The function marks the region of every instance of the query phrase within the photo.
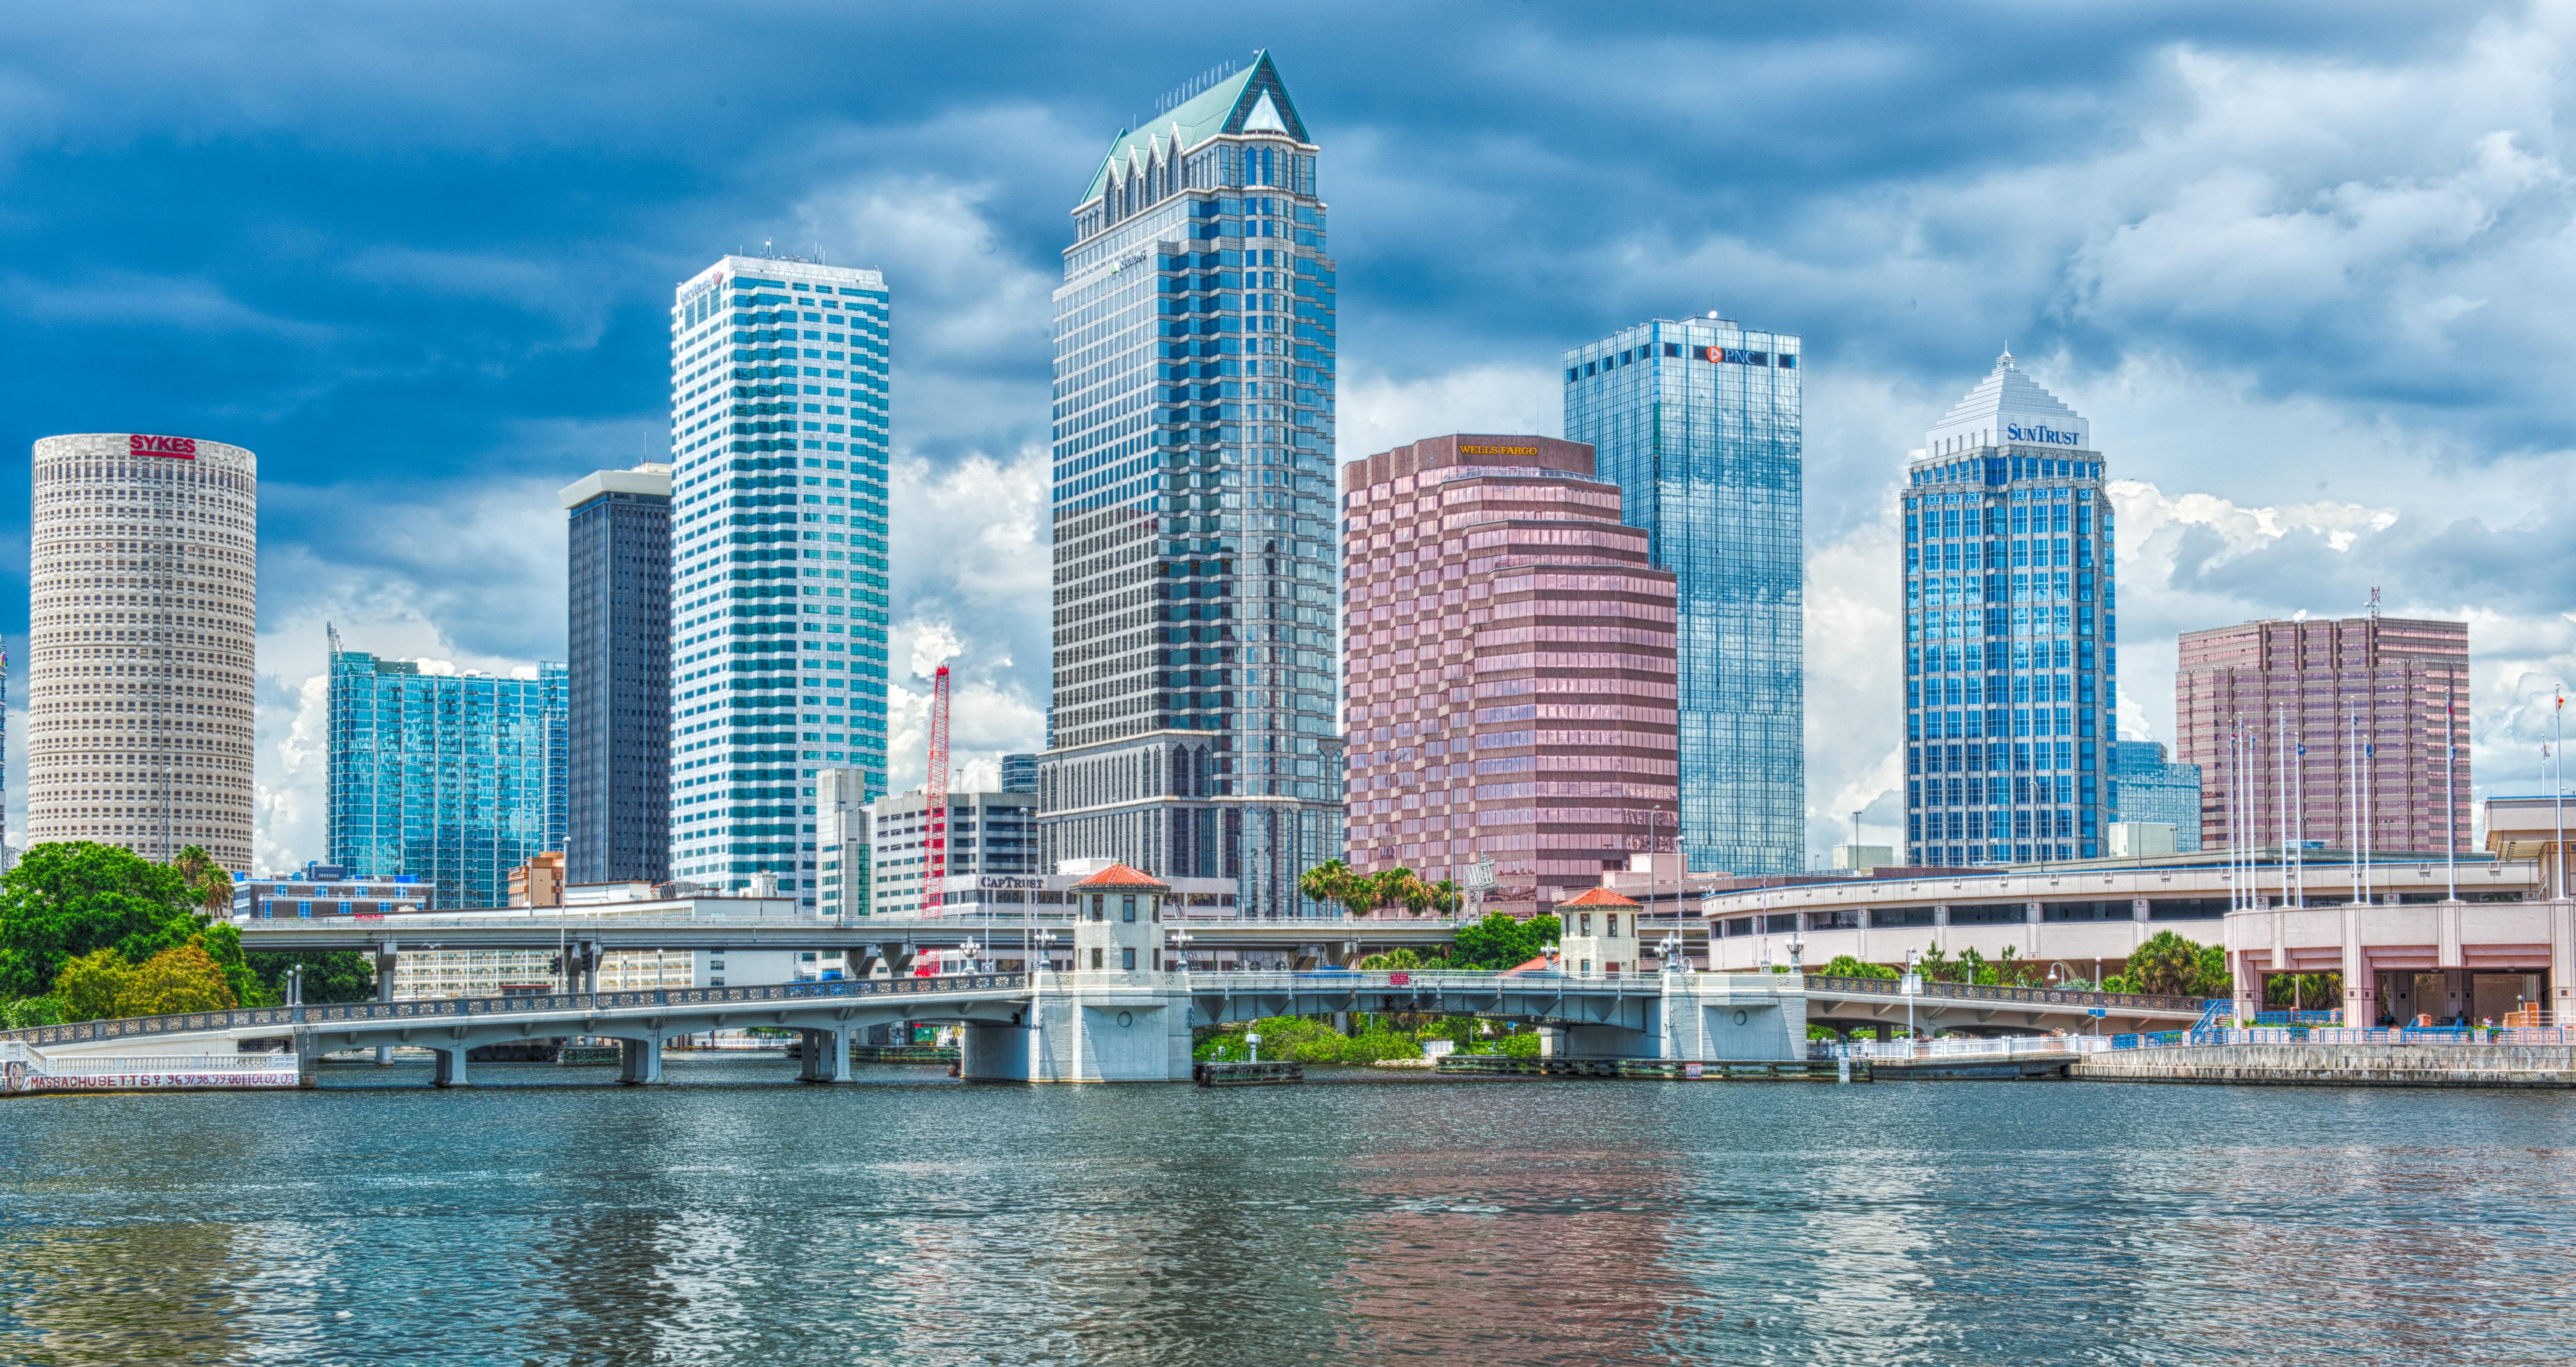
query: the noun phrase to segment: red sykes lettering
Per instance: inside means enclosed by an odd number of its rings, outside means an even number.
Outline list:
[[[131,454],[180,459],[195,459],[197,443],[192,438],[134,434],[128,436]]]

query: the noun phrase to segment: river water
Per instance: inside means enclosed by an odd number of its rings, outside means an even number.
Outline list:
[[[31,1098],[0,1103],[0,1361],[15,1363],[1418,1363],[1759,1362],[1889,1363],[2480,1362],[2557,1359],[2576,1335],[2576,1096],[2542,1093],[2257,1089],[2054,1083],[1803,1084],[1441,1080],[1328,1069],[1296,1088],[962,1086],[929,1069],[866,1067],[853,1087],[797,1087],[789,1061],[673,1062],[667,1089],[620,1089],[608,1070],[477,1064],[474,1091],[433,1091],[422,1068],[333,1067],[312,1093]]]

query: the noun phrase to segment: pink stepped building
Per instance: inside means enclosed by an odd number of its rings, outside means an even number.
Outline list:
[[[2269,848],[2297,838],[2348,851],[2361,839],[2362,772],[2367,770],[2368,846],[2375,854],[2470,849],[2469,660],[2465,623],[2363,617],[2343,620],[2266,620],[2181,635],[2176,688],[2177,760],[2202,765],[2202,837],[2205,850],[2228,845],[2232,825],[2241,829],[2240,845]],[[2455,743],[2455,772],[2445,778],[2446,749]],[[2230,745],[2239,730],[2250,734],[2251,746]],[[2231,756],[2241,756],[2242,774],[2231,772]]]
[[[1646,532],[1622,524],[1619,486],[1594,477],[1593,447],[1544,437],[1455,435],[1431,438],[1343,466],[1348,863],[1364,873],[1405,865],[1434,880],[1458,876],[1481,857],[1494,860],[1496,883],[1484,906],[1527,916],[1599,884],[1604,869],[1625,868],[1629,852],[1673,848],[1678,816],[1674,573],[1650,565]]]

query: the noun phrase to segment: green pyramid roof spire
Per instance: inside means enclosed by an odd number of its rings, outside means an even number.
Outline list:
[[[1277,129],[1300,142],[1310,141],[1293,103],[1278,76],[1267,49],[1257,52],[1250,66],[1156,118],[1145,128],[1120,131],[1103,157],[1080,203],[1102,196],[1112,165],[1135,155],[1150,161],[1158,145],[1169,155],[1179,154],[1219,134]]]

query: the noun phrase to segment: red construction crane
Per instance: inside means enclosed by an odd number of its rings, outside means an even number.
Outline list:
[[[939,916],[947,861],[948,806],[947,791],[949,751],[949,670],[944,664],[936,671],[930,721],[925,838],[927,866],[921,912],[927,917]]]

